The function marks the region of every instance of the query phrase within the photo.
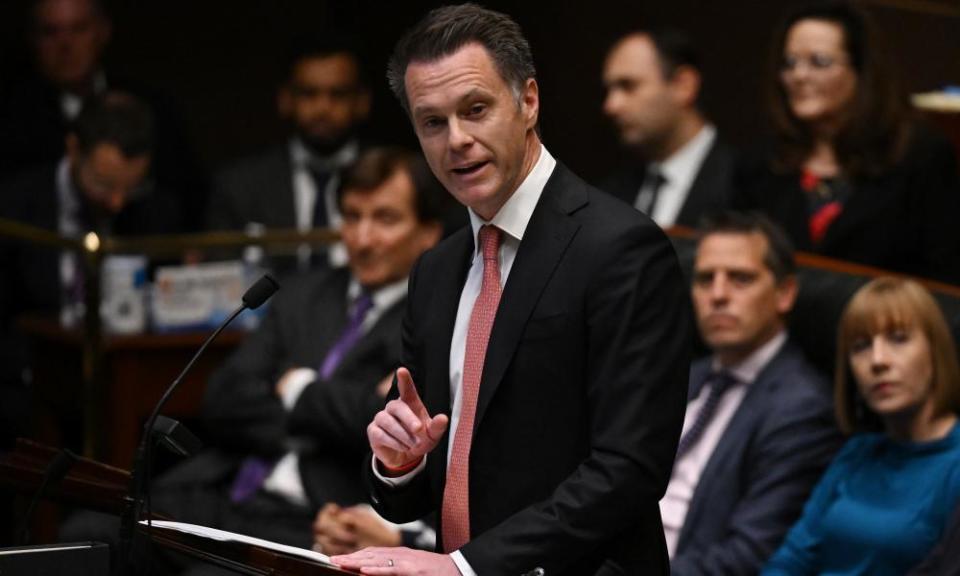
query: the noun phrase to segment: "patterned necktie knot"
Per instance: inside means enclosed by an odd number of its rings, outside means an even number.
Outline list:
[[[501,239],[501,233],[500,229],[492,225],[485,225],[481,227],[478,236],[484,262],[485,261],[497,260],[498,256]]]
[[[690,450],[697,443],[712,420],[723,396],[730,388],[739,382],[730,372],[724,370],[712,372],[706,379],[704,384],[707,394],[693,423],[684,433],[681,438],[677,450],[676,459],[678,460]]]

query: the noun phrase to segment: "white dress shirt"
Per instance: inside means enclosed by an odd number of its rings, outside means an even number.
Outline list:
[[[649,164],[647,173],[660,172],[666,181],[658,188],[657,199],[650,217],[660,226],[664,228],[674,225],[688,196],[694,181],[716,138],[716,129],[710,124],[705,124],[696,136],[663,162]],[[646,206],[652,193],[652,181],[645,181],[639,190],[636,202],[636,206]]]
[[[324,158],[316,158],[299,138],[291,138],[289,145],[291,161],[296,228],[301,231],[307,231],[313,228],[313,218],[317,201],[323,201],[330,228],[339,229],[342,223],[342,217],[339,211],[336,194],[341,180],[341,170],[355,161],[360,150],[357,141],[350,141],[331,156]],[[347,263],[347,257],[345,248],[341,241],[329,246],[328,253],[331,267],[344,267]],[[323,190],[317,191],[315,180],[310,170],[311,165],[329,171],[330,175]],[[308,267],[312,250],[310,246],[304,245],[297,248],[298,260],[304,267]]]
[[[460,298],[451,344],[449,364],[451,406],[447,453],[448,463],[460,416],[462,401],[462,372],[465,355],[467,331],[475,300],[479,296],[483,277],[483,259],[478,240],[479,229],[486,224],[497,226],[503,233],[499,253],[501,287],[505,286],[525,231],[547,182],[555,169],[556,161],[542,144],[539,157],[529,174],[489,223],[485,221],[471,209],[469,213],[475,248],[473,259]],[[374,462],[374,473],[385,483],[398,486],[408,482],[425,467],[426,461],[425,457],[414,470],[399,478],[388,478],[380,475]],[[451,556],[463,576],[477,576],[459,551],[454,551]]]
[[[665,494],[659,503],[669,555],[673,559],[689,506],[703,471],[731,420],[740,406],[749,388],[762,370],[773,358],[787,340],[786,332],[781,331],[742,362],[731,367],[721,367],[715,357],[713,361],[713,370],[724,368],[737,380],[737,384],[730,387],[720,399],[713,417],[696,443],[682,456],[675,461],[670,480]],[[688,403],[683,426],[683,434],[694,423],[709,393],[705,386],[696,398]]]

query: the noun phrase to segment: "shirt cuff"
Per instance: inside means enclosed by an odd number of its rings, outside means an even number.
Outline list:
[[[378,469],[376,456],[372,456],[371,462],[374,475],[381,482],[395,488],[403,486],[407,484],[421,471],[425,468],[427,458],[425,454],[419,463],[414,469],[407,473],[397,477],[387,477],[382,475]]]
[[[449,555],[454,562],[462,576],[477,576],[476,572],[471,567],[458,549]]]
[[[287,380],[281,399],[282,404],[287,411],[291,411],[296,404],[305,388],[316,380],[317,376],[316,370],[309,368],[297,368],[292,370],[284,376]]]

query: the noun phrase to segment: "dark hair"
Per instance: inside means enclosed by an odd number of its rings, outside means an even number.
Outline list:
[[[364,151],[353,165],[345,172],[343,181],[338,191],[338,202],[342,204],[342,200],[346,193],[369,192],[381,186],[399,170],[405,169],[410,176],[414,186],[414,209],[419,222],[440,222],[444,216],[445,202],[447,195],[440,184],[436,179],[422,156],[407,149],[398,147],[375,147]]]
[[[707,216],[701,219],[698,229],[698,245],[706,237],[713,234],[726,233],[748,234],[755,233],[761,234],[767,240],[767,249],[764,255],[764,264],[772,273],[778,283],[796,274],[796,266],[794,256],[794,247],[783,229],[761,213],[753,211],[744,212],[732,211],[721,211]]]
[[[285,62],[286,62],[283,81],[288,81],[292,76],[294,68],[304,60],[328,58],[337,55],[345,55],[352,59],[355,63],[360,87],[367,87],[367,75],[363,60],[360,56],[359,44],[356,38],[350,34],[339,31],[328,30],[300,36],[293,40],[287,50]]]
[[[699,72],[701,64],[699,51],[692,37],[686,32],[678,28],[668,27],[652,27],[638,29],[622,36],[617,42],[632,36],[646,36],[653,44],[657,53],[658,62],[663,78],[672,78],[680,67],[689,67]]]
[[[505,14],[468,3],[459,5],[440,7],[429,12],[425,18],[404,33],[396,45],[389,62],[387,76],[390,87],[405,111],[410,112],[405,89],[404,77],[408,66],[411,62],[432,62],[452,54],[467,44],[474,43],[480,44],[490,55],[499,73],[518,99],[526,81],[536,76],[531,49],[518,24]]]
[[[117,146],[126,157],[141,156],[152,152],[154,141],[154,122],[152,111],[144,102],[129,94],[118,92],[110,92],[87,103],[71,127],[71,133],[76,136],[80,153],[87,153],[100,144],[108,143]]]
[[[90,5],[92,14],[99,19],[109,20],[109,15],[104,5],[103,0],[88,0]],[[38,12],[42,4],[50,0],[34,0],[29,3],[29,12],[32,25],[35,26],[38,24],[37,20]]]
[[[790,14],[778,28],[768,64],[767,105],[777,141],[776,145],[774,167],[779,170],[798,170],[813,149],[813,135],[808,127],[793,115],[780,79],[784,48],[789,30],[801,20],[816,20],[836,24],[843,30],[844,47],[857,78],[856,92],[848,110],[848,118],[834,139],[833,144],[837,159],[846,174],[856,176],[861,174],[876,175],[886,170],[902,157],[908,132],[905,120],[906,102],[879,31],[871,17],[845,0],[828,0],[803,7]]]

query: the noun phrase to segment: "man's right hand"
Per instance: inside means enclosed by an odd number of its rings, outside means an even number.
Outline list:
[[[402,367],[397,370],[397,384],[400,398],[389,401],[384,409],[378,413],[368,427],[367,432],[371,448],[378,461],[390,469],[401,469],[420,460],[426,454],[433,450],[446,430],[450,419],[442,413],[431,417],[427,411],[418,394],[409,371]]]

